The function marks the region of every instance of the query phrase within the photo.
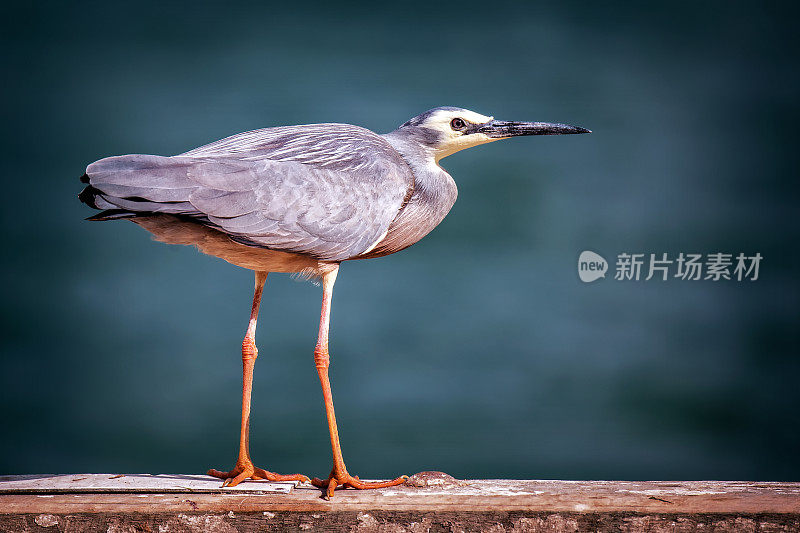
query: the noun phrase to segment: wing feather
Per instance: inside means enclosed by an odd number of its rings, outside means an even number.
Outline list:
[[[323,260],[340,261],[362,253],[384,234],[396,216],[413,181],[413,174],[403,159],[383,138],[363,128],[338,124],[315,125],[273,128],[239,134],[173,157],[138,155],[110,157],[91,164],[86,170],[90,186],[98,191],[93,201],[98,207],[123,209],[136,213],[160,212],[187,216],[226,233],[238,242],[277,250],[308,254]]]

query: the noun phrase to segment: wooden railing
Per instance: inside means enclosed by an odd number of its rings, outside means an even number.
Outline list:
[[[219,481],[205,476],[179,475],[157,475],[82,474],[76,475],[0,476],[0,531],[340,531],[571,531],[710,531],[800,531],[800,483],[705,481],[658,481],[636,482],[615,481],[453,480],[449,477],[425,474],[412,477],[410,485],[364,491],[338,489],[331,502],[323,499],[320,490],[302,484],[246,482],[233,489],[220,489]]]

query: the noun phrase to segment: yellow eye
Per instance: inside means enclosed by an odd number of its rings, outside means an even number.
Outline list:
[[[464,120],[460,118],[453,118],[450,124],[452,129],[458,131],[463,130],[466,126],[466,124]]]

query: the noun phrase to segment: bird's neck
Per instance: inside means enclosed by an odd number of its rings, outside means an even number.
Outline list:
[[[396,131],[383,136],[403,158],[408,164],[414,175],[414,188],[411,196],[390,227],[387,235],[374,251],[374,255],[383,255],[396,252],[417,242],[435,228],[445,217],[456,201],[457,188],[453,178],[436,163],[433,150],[414,142],[400,132]]]
[[[433,202],[447,204],[447,201],[452,200],[446,209],[448,212],[455,200],[456,186],[451,176],[440,167],[436,159],[434,149],[419,142],[401,129],[381,136],[383,136],[402,157],[410,167],[415,177],[415,195],[418,193],[427,197]]]

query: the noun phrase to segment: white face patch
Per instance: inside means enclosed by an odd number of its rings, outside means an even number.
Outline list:
[[[482,124],[493,120],[492,116],[487,116],[464,109],[458,110],[439,110],[426,119],[421,126],[438,132],[443,141],[435,150],[435,158],[437,162],[441,159],[461,150],[500,139],[491,138],[482,133],[475,133],[467,134],[461,131],[454,130],[451,125],[452,120],[458,118],[472,124]]]

